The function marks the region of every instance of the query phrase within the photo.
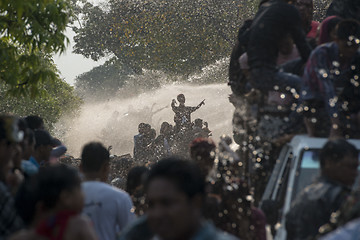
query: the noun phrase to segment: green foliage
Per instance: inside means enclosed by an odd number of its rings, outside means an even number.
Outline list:
[[[7,93],[8,87],[4,83],[0,83],[0,97],[2,100],[0,103],[0,113],[11,113],[22,117],[30,115],[37,115],[43,118],[48,128],[51,129],[60,117],[66,114],[70,117],[78,111],[82,101],[80,98],[75,95],[74,88],[59,78],[59,77],[56,73],[56,79],[50,83],[48,82],[42,83],[39,87],[43,90],[34,99],[29,96],[13,96]]]
[[[77,77],[75,81],[75,86],[77,91],[82,97],[87,98],[97,99],[102,98],[106,98],[110,95],[114,94],[121,88],[122,88],[129,78],[128,75],[133,73],[130,69],[125,67],[114,59],[108,61],[104,64],[100,66],[94,68],[90,71],[83,74]]]
[[[71,14],[71,6],[69,0],[1,0],[0,5],[0,78],[2,83],[6,85],[6,88],[12,96],[18,95],[34,97],[38,95],[41,88],[45,83],[55,83],[58,77],[56,73],[56,69],[51,65],[48,55],[55,53],[62,53],[65,49],[66,44],[68,40],[64,34],[65,28]]]
[[[74,39],[76,43],[74,52],[96,60],[111,53],[115,55],[121,62],[128,65],[135,71],[139,73],[143,69],[159,70],[170,74],[189,74],[201,70],[201,68],[222,58],[229,55],[236,35],[237,29],[244,18],[250,17],[255,11],[254,1],[238,0],[226,0],[222,1],[210,0],[181,0],[173,1],[155,0],[151,1],[117,0],[110,0],[106,11],[97,6],[93,6],[88,3],[83,5],[82,12],[83,27],[73,29],[77,34]]]
[[[175,76],[184,76],[187,81],[205,83],[226,81],[227,67],[226,59],[230,54],[239,27],[243,20],[251,18],[256,13],[260,0],[226,0],[222,1],[210,0],[178,0],[174,1],[154,0],[147,1],[133,0],[108,0],[105,6],[94,6],[84,0],[72,0],[78,3],[75,8],[80,20],[79,27],[74,27],[76,34],[74,52],[96,60],[109,55],[115,56],[116,60],[112,60],[112,66],[118,69],[130,67],[139,76],[127,79],[123,76],[116,77],[117,70],[110,67],[108,63],[80,76],[77,80],[76,87],[82,90],[89,90],[91,95],[97,90],[104,91],[105,95],[108,88],[111,95],[115,89],[132,85],[139,90],[142,82],[151,82],[151,86],[144,87],[153,87],[162,82],[159,80],[143,79],[144,69],[158,71],[169,74],[165,77],[179,80]],[[324,18],[327,6],[331,0],[314,0],[314,19],[320,21]],[[160,75],[157,73],[146,71],[146,77]],[[217,62],[221,65],[212,65]],[[109,70],[109,76],[105,72]]]

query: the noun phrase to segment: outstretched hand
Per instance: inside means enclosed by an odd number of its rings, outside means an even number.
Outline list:
[[[203,101],[202,100],[198,106],[198,107],[202,107],[200,106],[205,105],[205,98]]]

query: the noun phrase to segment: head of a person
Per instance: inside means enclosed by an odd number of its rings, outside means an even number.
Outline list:
[[[185,103],[185,98],[184,94],[179,94],[178,96],[177,94],[177,99],[179,103]]]
[[[153,166],[149,173],[146,181],[145,190],[147,199],[148,207],[147,213],[149,226],[151,230],[163,240],[178,239],[190,239],[192,235],[196,232],[200,224],[202,216],[201,211],[204,194],[205,182],[199,168],[194,164],[187,160],[183,160],[175,157],[169,157],[161,160]]]
[[[109,152],[101,143],[97,142],[90,142],[83,147],[81,157],[81,163],[80,168],[86,177],[95,178],[99,179],[100,181],[105,182],[108,180],[110,165],[110,156]]]
[[[138,130],[139,134],[144,134],[145,129],[146,125],[145,123],[140,123],[138,126]]]
[[[340,17],[334,16],[330,16],[328,17],[322,21],[319,29],[318,44],[319,45],[330,42],[334,41],[336,38],[336,27],[338,23],[342,20]]]
[[[23,139],[20,144],[21,150],[22,150],[22,154],[21,159],[26,160],[27,160],[33,155],[35,146],[35,138],[33,130],[32,130],[28,127],[25,119],[19,119],[19,128],[24,134]]]
[[[164,135],[168,135],[171,134],[172,128],[171,130],[171,125],[167,122],[163,122],[161,125],[160,130],[160,134]]]
[[[60,163],[59,165],[51,166],[45,168],[41,168],[37,174],[31,177],[21,185],[15,199],[15,205],[19,214],[27,225],[29,225],[45,216],[50,212],[52,213],[66,210],[78,212],[81,212],[84,203],[84,199],[81,187],[81,181],[76,169]]]
[[[149,137],[150,137],[151,134],[154,134],[152,133],[152,129],[151,125],[146,123],[144,126],[143,134]]]
[[[19,144],[23,139],[23,132],[19,130],[18,124],[18,120],[15,116],[2,115],[0,118],[0,181],[4,181],[5,178],[9,170],[13,159],[17,151]]]
[[[200,167],[201,171],[204,176],[207,176],[213,167],[216,153],[215,155],[216,146],[214,142],[214,141],[209,138],[195,138],[190,145],[190,155],[192,160]]]
[[[54,140],[50,134],[45,130],[35,130],[34,133],[35,139],[34,156],[39,163],[43,162],[44,163],[48,163],[54,143]]]
[[[329,140],[324,146],[321,150],[319,155],[320,161],[320,165],[322,174],[332,180],[340,183],[349,186],[353,185],[357,176],[358,160],[359,153],[354,145],[343,139],[338,139],[336,140]]]
[[[153,140],[156,138],[156,130],[153,128],[150,129],[149,138]]]
[[[360,44],[360,24],[358,21],[351,19],[345,19],[347,20],[343,20],[337,24],[336,29],[336,41],[339,47],[339,51],[340,57],[342,57],[346,59],[352,59],[355,55],[359,48]]]
[[[313,13],[314,9],[313,0],[294,0],[293,3],[298,10],[299,12],[304,26],[309,27],[311,26],[311,23],[313,19]]]
[[[199,118],[198,118],[194,120],[194,126],[200,128],[204,127],[203,126],[203,120]]]
[[[22,156],[23,160],[29,160],[32,155],[34,154],[35,149],[35,145],[36,141],[35,138],[34,131],[33,131],[29,128],[26,129],[26,135],[25,133],[24,138],[26,138],[24,141],[23,150],[23,154]]]
[[[142,187],[147,174],[149,171],[149,169],[144,166],[136,166],[132,168],[131,169],[128,173],[126,184],[126,191],[130,194],[128,195],[133,195],[136,191],[141,190]]]
[[[30,115],[32,116],[29,116],[25,117],[25,121],[26,121],[28,127],[34,131],[34,130],[38,130],[38,129],[42,130],[46,129],[44,127],[44,122],[42,118],[38,116]]]

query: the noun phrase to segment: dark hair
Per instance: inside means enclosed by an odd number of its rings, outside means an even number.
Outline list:
[[[19,130],[23,131],[24,133],[24,138],[28,137],[27,136],[27,129],[29,129],[26,121],[24,120],[26,119],[20,118],[18,120],[18,124]]]
[[[26,226],[30,225],[32,223],[35,213],[36,209],[36,205],[39,199],[39,188],[38,190],[36,175],[34,175],[24,181],[23,182],[20,186],[15,197],[15,207],[17,211],[17,212],[24,222]]]
[[[149,171],[149,169],[144,166],[136,166],[132,168],[128,173],[126,185],[126,191],[131,195],[133,194],[136,188],[142,184],[143,184],[144,178],[146,178],[146,175]]]
[[[198,166],[192,163],[188,160],[184,160],[180,158],[176,157],[169,157],[161,160],[153,166],[148,175],[145,188],[147,189],[152,180],[159,178],[163,178],[168,180],[172,182],[180,191],[184,193],[190,198],[191,198],[198,194],[204,195],[205,187],[205,181]]]
[[[6,139],[7,141],[8,139],[8,135],[6,127],[5,118],[6,117],[0,116],[0,140]]]
[[[198,157],[210,159],[214,160],[215,156],[211,156],[211,152],[215,150],[216,148],[214,141],[209,138],[197,138],[191,142],[190,147],[190,155],[192,159],[196,161]]]
[[[54,140],[53,139],[51,135],[45,130],[44,130],[39,129],[34,131],[35,141],[35,149],[36,149],[41,146],[53,145]]]
[[[356,38],[360,38],[360,23],[357,21],[353,19],[347,19],[339,22],[337,26],[336,34],[339,40],[349,40],[350,35],[351,36],[353,36]]]
[[[334,162],[341,162],[345,156],[348,156],[357,157],[359,153],[355,146],[347,141],[343,139],[338,139],[334,140],[329,140],[323,147],[320,151],[320,156],[319,154],[320,162],[320,166],[323,167],[325,163],[329,161]]]
[[[29,128],[33,130],[39,129],[44,123],[43,119],[42,118],[38,116],[32,116],[34,115],[25,117],[25,120]]]
[[[5,140],[9,143],[14,142],[20,143],[23,139],[23,135],[24,133],[19,128],[18,118],[14,116],[10,115],[0,115],[0,140]]]
[[[39,191],[39,200],[43,202],[45,207],[49,208],[53,208],[56,204],[62,191],[67,190],[72,190],[76,187],[80,186],[81,181],[77,171],[75,168],[66,165],[60,164],[62,165],[51,166],[44,168],[40,168],[38,175],[37,175]]]
[[[84,172],[96,172],[100,170],[103,165],[104,164],[109,162],[110,156],[109,151],[99,142],[91,142],[87,144],[86,144],[83,148],[81,156],[81,160],[82,168]]]
[[[339,17],[335,16],[334,18],[329,19],[329,20],[327,24],[327,34],[329,35],[332,30],[336,28],[337,24],[343,20]]]
[[[50,166],[45,168],[41,168],[37,174],[24,181],[22,185],[21,185],[15,198],[15,206],[20,216],[28,226],[32,222],[36,211],[36,204],[41,201],[46,209],[51,209],[55,207],[59,199],[61,193],[66,190],[70,191],[77,187],[80,187],[81,182],[78,173],[76,169],[66,165],[58,165],[54,166]]]
[[[27,132],[28,144],[30,145],[34,143],[34,142],[36,143],[34,131],[29,128],[28,127]]]
[[[177,100],[180,102],[185,102],[185,98],[184,94],[178,94],[177,96]]]

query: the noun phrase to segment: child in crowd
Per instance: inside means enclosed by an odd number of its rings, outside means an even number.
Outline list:
[[[22,185],[17,196],[16,203],[17,209],[27,226],[27,229],[23,230],[12,237],[11,240],[47,239],[50,240],[95,240],[97,237],[88,219],[80,214],[83,207],[84,200],[80,185],[81,181],[76,170],[65,165],[58,165],[56,166],[50,166],[46,168],[41,168],[38,173],[31,178]]]

